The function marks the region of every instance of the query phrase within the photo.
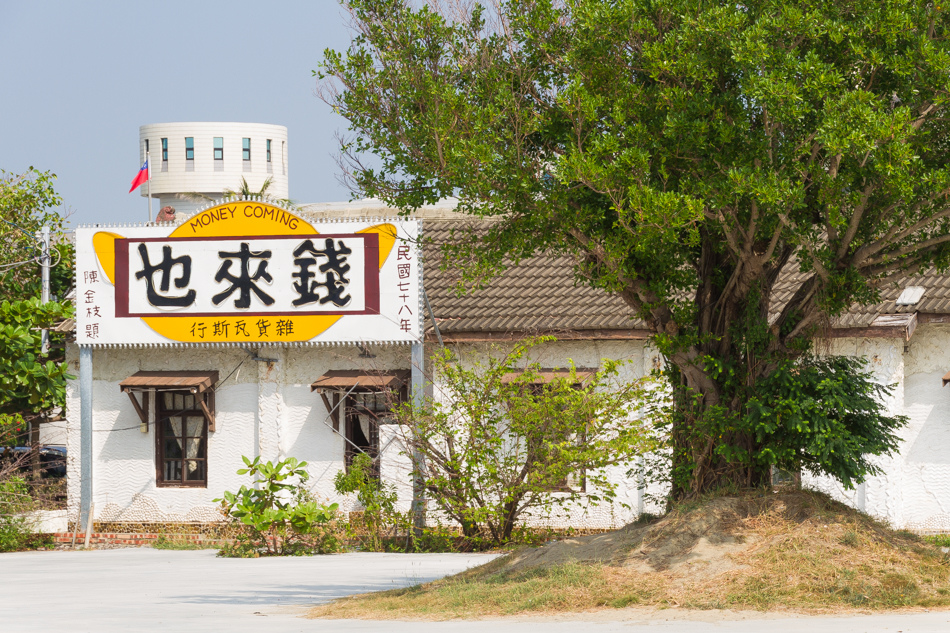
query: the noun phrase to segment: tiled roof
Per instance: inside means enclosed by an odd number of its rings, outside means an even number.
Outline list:
[[[881,288],[881,302],[865,306],[855,306],[846,314],[836,320],[835,327],[867,327],[879,316],[893,314],[950,314],[950,274],[938,273],[931,269],[921,274],[899,278]],[[896,302],[905,288],[916,285],[925,289],[919,301],[912,305],[897,305]]]
[[[522,261],[491,281],[483,288],[459,294],[456,289],[461,276],[457,270],[440,270],[441,260],[440,245],[450,239],[452,228],[462,226],[457,220],[426,220],[423,225],[425,265],[424,274],[426,291],[441,333],[485,332],[623,329],[644,329],[647,324],[631,317],[631,309],[617,296],[575,282],[571,260],[567,257],[537,256]]]
[[[832,321],[833,328],[855,328],[868,327],[880,316],[900,314],[950,314],[950,274],[938,273],[931,269],[921,274],[901,277],[882,286],[880,301],[866,306],[856,305]],[[804,274],[795,271],[783,273],[774,287],[770,315],[774,319],[804,280]],[[911,285],[923,288],[923,293],[919,301],[912,305],[900,305],[896,303],[902,292]]]
[[[426,290],[442,333],[577,330],[646,329],[647,325],[640,319],[631,318],[631,309],[619,297],[575,282],[570,257],[539,256],[525,260],[491,281],[483,289],[471,290],[460,296],[455,290],[460,274],[438,270],[441,262],[438,245],[450,239],[451,229],[461,225],[457,219],[424,220],[426,266],[425,271]],[[950,274],[939,274],[930,270],[922,274],[901,278],[881,288],[881,302],[866,306],[856,306],[831,322],[834,328],[869,328],[880,316],[913,313],[950,315]],[[793,261],[775,284],[770,316],[774,319],[805,279],[796,269],[798,264]],[[908,285],[924,287],[923,297],[915,304],[908,306],[896,305],[897,299]]]

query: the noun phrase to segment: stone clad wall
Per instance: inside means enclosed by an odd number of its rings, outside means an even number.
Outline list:
[[[249,481],[235,473],[243,455],[274,459],[291,456],[308,462],[311,490],[318,499],[340,501],[342,511],[359,510],[353,498],[338,498],[333,488],[333,476],[343,467],[344,439],[332,430],[323,402],[309,384],[328,369],[408,369],[409,347],[372,347],[372,358],[361,357],[354,346],[262,349],[258,355],[276,360],[273,364],[256,362],[240,349],[204,350],[193,349],[101,350],[94,351],[94,497],[96,521],[113,523],[212,522],[222,519],[215,499]],[[897,386],[887,402],[889,412],[907,414],[910,424],[902,431],[901,454],[878,461],[884,472],[849,492],[830,478],[804,475],[803,482],[898,526],[925,532],[950,532],[950,387],[942,387],[941,377],[950,369],[950,326],[923,324],[917,330],[906,351],[901,339],[844,339],[832,341],[824,352],[865,356],[877,381]],[[128,397],[119,391],[118,383],[138,370],[216,369],[223,380],[216,398],[216,431],[209,436],[209,487],[197,489],[155,487],[155,430],[143,433]],[[535,517],[536,524],[598,530],[625,524],[642,511],[661,512],[662,485],[644,485],[625,468],[614,468],[610,476],[620,483],[617,502],[590,508],[578,503],[560,517]],[[637,379],[661,363],[659,355],[643,341],[564,341],[533,349],[532,357],[546,367],[565,366],[570,358],[580,367],[598,367],[602,357],[625,361],[622,378]],[[380,432],[383,480],[398,489],[400,509],[408,510],[411,498],[410,466],[400,427],[384,426]],[[68,506],[71,521],[78,514],[80,466],[78,380],[72,380],[67,389]],[[481,343],[454,347],[462,362],[469,363],[503,351]],[[78,349],[72,345],[66,350],[71,373],[78,376]],[[432,376],[435,396],[440,397],[438,376]]]
[[[234,491],[251,480],[236,474],[244,456],[273,460],[290,456],[307,461],[311,478],[308,485],[318,500],[334,498],[333,477],[343,466],[344,439],[327,424],[327,413],[319,395],[310,391],[310,384],[328,369],[408,368],[408,347],[374,347],[375,359],[359,359],[355,347],[341,347],[265,348],[258,352],[260,357],[276,359],[271,363],[253,361],[242,349],[100,349],[93,353],[94,381],[93,484],[96,522],[147,523],[215,522],[222,519],[216,499],[226,490]],[[216,396],[216,431],[208,434],[208,488],[172,488],[155,486],[155,431],[141,432],[139,419],[127,395],[120,392],[119,382],[140,370],[217,370],[221,379]],[[80,494],[80,410],[78,378],[67,383],[68,506],[71,519],[78,515]],[[70,346],[68,358],[72,374],[78,376],[78,348]],[[345,511],[356,509],[354,499],[336,499]]]
[[[257,355],[276,360],[272,363],[252,361],[243,350],[154,349],[146,350],[106,349],[94,351],[94,496],[96,522],[108,523],[207,523],[221,520],[219,506],[212,501],[250,481],[234,472],[242,466],[241,455],[271,460],[291,456],[307,461],[311,477],[307,486],[318,499],[339,502],[344,512],[359,510],[354,498],[337,498],[332,479],[343,466],[344,439],[333,431],[321,398],[310,390],[310,383],[328,369],[408,369],[409,347],[372,347],[372,358],[360,357],[355,347],[340,346],[303,348],[263,348]],[[142,434],[138,418],[126,394],[119,392],[119,382],[138,370],[217,370],[222,380],[216,398],[216,431],[209,434],[208,488],[160,488],[155,485],[155,430]],[[630,520],[644,503],[634,481],[626,479],[625,469],[615,469],[615,479],[623,481],[617,505],[592,508],[575,507],[561,518],[537,517],[537,523],[594,529],[618,526]],[[539,359],[547,366],[564,366],[568,357],[583,367],[599,366],[602,357],[630,360],[624,371],[627,378],[640,376],[643,366],[643,342],[595,343],[558,343],[544,352],[552,356]],[[399,491],[399,509],[409,510],[412,495],[411,468],[400,426],[384,425],[380,433],[382,478]],[[70,518],[78,515],[80,465],[78,379],[68,385],[69,500]],[[72,373],[78,376],[78,354],[74,345],[68,352]],[[475,347],[465,351],[475,356],[489,352],[488,347]]]
[[[924,325],[919,326],[909,345],[909,351],[905,356],[904,413],[911,419],[905,432],[900,471],[893,474],[901,478],[904,511],[900,525],[916,531],[950,533],[950,386],[942,387],[942,378],[950,369],[950,325]]]
[[[921,532],[950,532],[950,387],[943,387],[941,378],[950,368],[950,326],[925,324],[918,327],[909,344],[902,339],[841,339],[832,342],[827,353],[865,356],[877,382],[896,386],[886,402],[889,413],[907,415],[909,423],[900,433],[902,440],[899,454],[876,460],[884,472],[851,491],[844,490],[840,484],[826,477],[802,476],[806,485],[825,491],[842,501],[887,521],[894,526]]]

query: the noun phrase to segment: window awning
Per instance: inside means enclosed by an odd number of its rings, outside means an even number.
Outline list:
[[[319,389],[328,390],[348,390],[354,387],[362,387],[378,389],[391,388],[399,388],[408,384],[410,380],[410,370],[373,371],[353,370],[329,370],[310,385],[312,392]]]
[[[565,379],[570,378],[571,374],[570,369],[542,369],[535,373],[534,379],[530,381],[524,381],[528,384],[547,384],[552,382],[556,379]],[[579,383],[584,383],[596,374],[597,369],[589,368],[576,368],[575,376]],[[503,376],[502,381],[505,385],[513,382],[518,381],[522,373],[511,373]]]
[[[120,389],[124,392],[135,390],[156,389],[165,389],[186,390],[192,393],[201,393],[211,388],[218,380],[218,371],[139,371],[120,382]]]
[[[950,383],[950,372],[949,372],[943,377],[942,382],[943,380],[943,386],[945,386]]]

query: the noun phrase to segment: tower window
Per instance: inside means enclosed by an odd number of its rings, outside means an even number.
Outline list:
[[[242,156],[244,161],[251,161],[251,138],[242,138]]]
[[[168,138],[161,138],[161,158],[164,163],[168,161]]]
[[[271,155],[271,148],[272,140],[267,138],[266,143],[266,162],[270,163],[272,162]]]
[[[214,137],[213,141],[213,145],[214,159],[218,161],[223,160],[223,137]]]
[[[194,137],[185,137],[185,152],[187,161],[194,161]]]

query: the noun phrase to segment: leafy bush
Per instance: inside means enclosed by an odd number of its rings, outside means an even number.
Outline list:
[[[33,536],[34,536],[23,514],[31,508],[31,502],[28,485],[22,478],[14,476],[0,478],[0,552],[15,551],[27,548]]]
[[[41,330],[73,314],[71,304],[53,302],[42,304],[39,299],[33,298],[14,302],[0,301],[0,415],[0,426],[24,428],[24,417],[31,417],[41,412],[64,406],[66,380],[73,377],[68,374],[68,367],[61,357],[54,358],[41,355]]]
[[[950,547],[950,534],[940,534],[938,535],[925,536],[924,539],[934,545],[940,547]]]
[[[650,379],[625,384],[617,380],[620,363],[604,359],[602,368],[591,376],[580,376],[573,364],[560,376],[544,381],[539,364],[524,360],[532,346],[555,339],[543,336],[519,343],[506,353],[493,355],[484,364],[462,365],[446,353],[435,358],[436,372],[445,385],[443,399],[429,399],[420,406],[400,405],[396,417],[406,430],[404,441],[412,454],[425,457],[414,465],[432,502],[443,515],[458,523],[473,547],[498,546],[517,540],[517,531],[528,514],[544,516],[574,503],[594,505],[615,500],[617,482],[607,479],[606,467],[629,465],[635,457],[656,447],[651,416],[645,408],[655,400]]]
[[[244,528],[233,543],[223,546],[218,555],[232,557],[256,557],[260,555],[298,555],[339,551],[341,545],[332,526],[339,504],[324,505],[316,502],[302,485],[310,478],[305,468],[308,463],[291,458],[276,462],[262,462],[258,456],[251,460],[241,457],[247,467],[237,470],[238,475],[250,475],[256,477],[256,487],[242,486],[236,493],[225,491],[223,499],[214,500],[222,503],[226,512],[240,522]]]
[[[50,266],[50,287],[53,298],[64,296],[73,285],[74,248],[64,238],[65,218],[56,208],[62,201],[53,188],[54,174],[35,170],[31,167],[22,174],[13,174],[0,170],[0,303],[0,444],[13,445],[28,423],[42,415],[52,415],[65,406],[66,365],[62,350],[64,335],[50,332],[51,351],[43,355],[41,347],[42,330],[73,314],[72,304],[53,301],[41,305],[41,246],[37,234],[44,225],[50,227],[53,245]]]
[[[865,359],[840,356],[824,358],[807,355],[796,362],[785,361],[759,383],[756,394],[748,401],[747,414],[738,421],[756,439],[757,451],[740,456],[765,467],[774,465],[792,472],[804,470],[818,476],[827,475],[841,482],[846,489],[851,489],[870,475],[879,475],[883,470],[872,461],[872,457],[895,453],[899,444],[898,432],[907,422],[907,416],[887,416],[886,400],[894,387],[876,384],[867,368]]]
[[[338,472],[334,480],[335,490],[341,494],[356,493],[357,501],[363,508],[362,516],[358,523],[352,522],[348,525],[348,535],[359,543],[361,549],[372,551],[385,551],[395,549],[393,539],[401,534],[405,535],[409,527],[409,518],[403,513],[398,512],[395,507],[398,497],[394,486],[382,482],[373,475],[372,458],[362,453],[355,456],[348,470]]]

